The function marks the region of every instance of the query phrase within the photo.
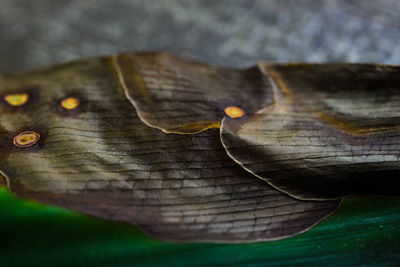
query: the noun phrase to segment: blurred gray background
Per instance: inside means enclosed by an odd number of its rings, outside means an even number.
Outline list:
[[[200,0],[196,1],[182,0],[101,0],[95,1],[73,0],[67,1],[33,0],[0,0],[0,72],[12,72],[74,59],[116,53],[123,51],[152,50],[162,50],[225,66],[242,67],[251,65],[260,60],[274,62],[298,61],[319,62],[377,62],[391,64],[400,64],[400,0],[394,0],[270,0],[266,1],[242,0]]]

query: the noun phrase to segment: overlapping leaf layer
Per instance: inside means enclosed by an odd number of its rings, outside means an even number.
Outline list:
[[[227,69],[194,62],[162,53],[134,53],[70,63],[0,78],[1,109],[0,118],[0,164],[2,183],[19,196],[67,208],[106,219],[129,222],[158,238],[177,241],[206,241],[247,242],[283,238],[305,231],[334,211],[340,203],[340,197],[351,194],[374,194],[397,195],[399,162],[397,141],[399,74],[398,68],[361,65],[327,65],[271,66],[263,64],[244,70]],[[379,85],[382,95],[374,90]]]

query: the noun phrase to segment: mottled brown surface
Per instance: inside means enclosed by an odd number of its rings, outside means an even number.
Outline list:
[[[115,57],[115,66],[119,73],[119,77],[128,98],[137,109],[138,114],[145,123],[153,127],[159,128],[165,132],[186,133],[196,133],[209,128],[219,128],[221,120],[225,116],[224,109],[228,106],[237,106],[244,110],[247,115],[253,114],[258,110],[272,102],[272,90],[268,79],[257,66],[243,70],[240,70],[218,67],[185,59],[165,53],[147,53],[122,54]]]
[[[73,210],[111,220],[124,221],[138,226],[155,237],[178,241],[206,241],[247,242],[282,238],[303,232],[335,210],[341,201],[300,201],[276,190],[241,167],[228,157],[216,129],[210,129],[197,134],[167,134],[156,128],[147,126],[137,115],[135,108],[125,95],[112,58],[103,58],[71,63],[40,70],[5,76],[0,81],[0,94],[28,92],[31,100],[22,108],[1,106],[0,119],[0,168],[9,178],[11,191],[22,197],[68,208]],[[39,133],[41,137],[38,143],[28,149],[12,146],[13,137],[22,131],[31,130]],[[69,111],[60,107],[60,100],[73,95],[81,100],[79,108]],[[234,76],[241,72],[233,71]]]
[[[284,192],[301,199],[331,199],[353,194],[374,195],[400,195],[400,138],[399,134],[400,124],[400,70],[399,66],[351,64],[289,64],[287,65],[265,65],[265,73],[271,76],[274,87],[274,103],[262,110],[257,115],[241,120],[225,119],[222,128],[222,137],[223,143],[231,157],[245,168]]]

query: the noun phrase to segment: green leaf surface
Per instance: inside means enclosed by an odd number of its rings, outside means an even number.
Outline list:
[[[99,266],[153,266],[157,265],[170,266],[260,266],[304,265],[347,266],[353,265],[380,266],[395,266],[400,260],[400,198],[346,198],[339,210],[310,231],[285,240],[247,244],[210,244],[206,243],[188,244],[176,244],[158,241],[146,236],[140,231],[129,225],[109,222],[78,214],[64,209],[47,206],[24,200],[17,199],[4,189],[0,189],[0,219],[1,223],[0,234],[2,238],[0,253],[0,266],[65,266],[69,265],[80,266],[94,265]]]

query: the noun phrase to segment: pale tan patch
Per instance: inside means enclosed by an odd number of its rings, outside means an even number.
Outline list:
[[[325,122],[339,130],[348,134],[350,134],[354,136],[359,136],[371,134],[375,132],[375,131],[379,131],[397,129],[397,126],[396,128],[392,127],[384,127],[386,126],[378,127],[357,127],[355,126],[350,122],[343,120],[322,112],[317,112],[318,117]]]

